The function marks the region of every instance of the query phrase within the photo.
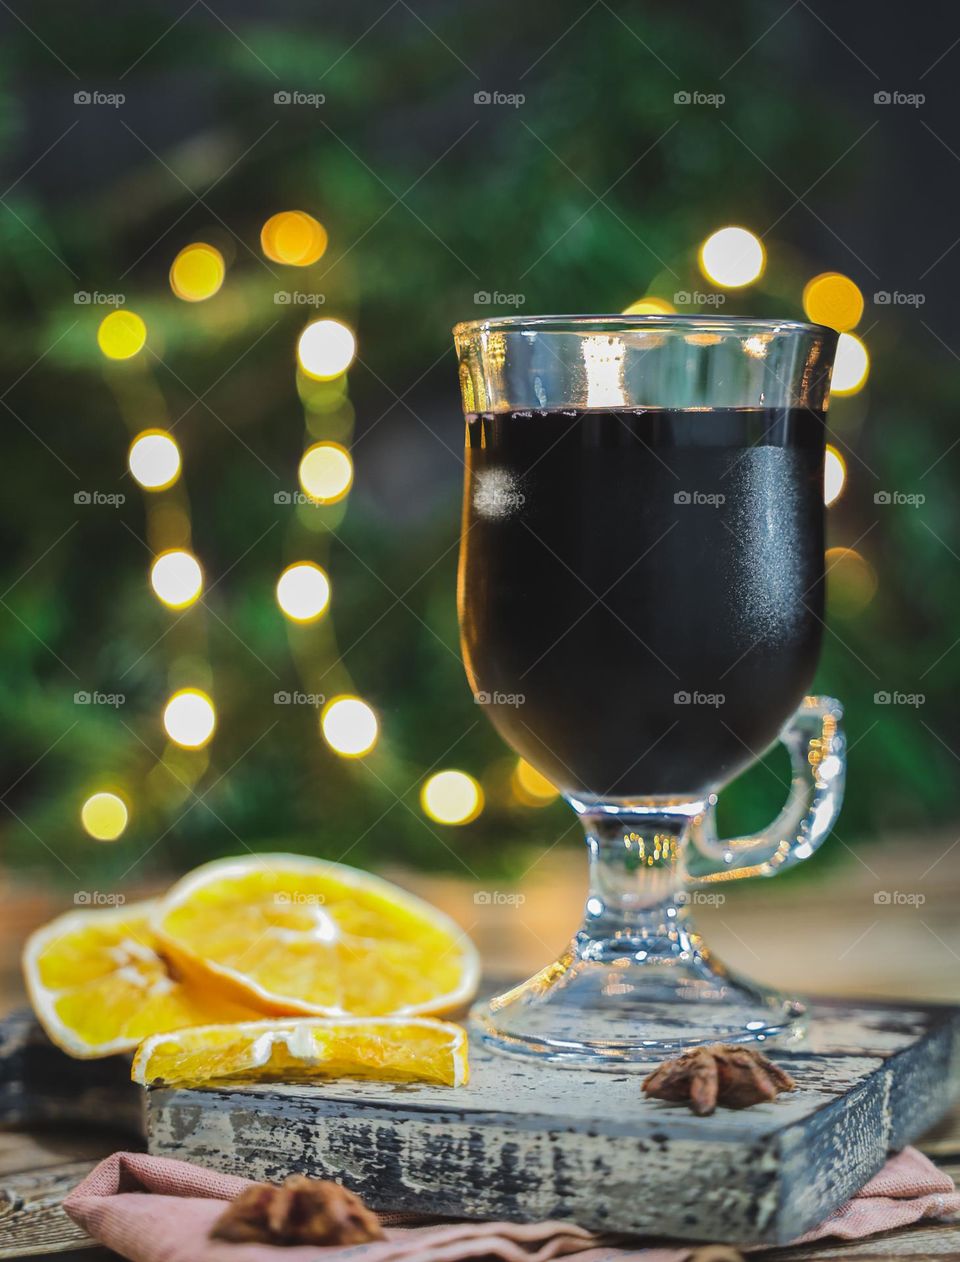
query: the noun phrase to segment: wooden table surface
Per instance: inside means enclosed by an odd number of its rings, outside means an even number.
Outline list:
[[[698,921],[715,949],[727,962],[760,980],[810,993],[951,1001],[960,1000],[960,843],[952,836],[853,851],[842,865],[832,865],[822,880],[747,882],[728,888],[725,904],[698,909]],[[583,859],[574,849],[532,857],[525,878],[515,885],[391,873],[453,915],[476,940],[492,972],[531,972],[555,956],[578,919],[583,895]],[[34,1132],[0,1129],[0,1258],[56,1256],[98,1262],[116,1256],[92,1245],[61,1211],[58,1201],[102,1156],[136,1141],[92,1128],[47,1127]],[[752,1254],[760,1260],[843,1259],[866,1261],[888,1258],[960,1259],[960,1225],[930,1222],[857,1242],[831,1241]],[[0,1013],[24,1002],[18,967],[19,948],[26,933],[70,903],[35,887],[26,887],[0,875]],[[960,1108],[917,1144],[954,1178],[960,1180]],[[9,1212],[23,1202],[36,1207],[29,1214]]]

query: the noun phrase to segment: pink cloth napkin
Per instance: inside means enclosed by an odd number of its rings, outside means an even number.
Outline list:
[[[209,1239],[209,1230],[228,1202],[248,1186],[249,1180],[210,1171],[181,1161],[119,1151],[99,1164],[63,1202],[68,1215],[94,1238],[133,1262],[320,1262],[324,1259],[358,1262],[455,1262],[480,1257],[512,1262],[540,1262],[575,1255],[579,1262],[685,1262],[694,1246],[648,1247],[609,1242],[571,1223],[552,1221],[536,1224],[472,1222],[395,1226],[404,1216],[381,1215],[388,1240],[344,1248],[307,1246],[281,1247],[256,1244],[233,1244]],[[950,1216],[960,1212],[960,1198],[951,1180],[915,1149],[908,1148],[896,1156],[850,1201],[801,1239],[807,1241],[832,1235],[855,1239],[924,1219]]]

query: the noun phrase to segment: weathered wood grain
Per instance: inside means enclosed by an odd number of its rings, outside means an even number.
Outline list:
[[[94,1246],[95,1242],[64,1213],[61,1201],[95,1165],[95,1160],[57,1164],[41,1170],[26,1172],[7,1177],[0,1182],[0,1258],[32,1257],[39,1254],[60,1253]]]
[[[57,1254],[64,1261],[82,1256],[85,1262],[95,1262],[116,1256],[99,1248],[62,1210],[62,1200],[100,1160],[117,1146],[117,1132],[90,1126],[60,1129],[48,1125],[29,1134],[7,1130],[0,1131],[0,1258],[31,1258]]]
[[[69,1056],[50,1042],[29,1010],[21,1010],[6,1016],[0,1023],[0,1124],[28,1126],[46,1122],[90,1122],[96,1125],[109,1124],[133,1134],[143,1134],[143,1104],[139,1091],[129,1079],[129,1058],[118,1056],[97,1060],[78,1060]]]
[[[570,1218],[590,1227],[700,1239],[785,1242],[803,1233],[860,1187],[883,1163],[890,1148],[900,1148],[946,1113],[960,1073],[960,1008],[909,1008],[830,1005],[816,1008],[810,1041],[798,1051],[775,1053],[799,1082],[797,1092],[742,1112],[723,1111],[701,1120],[682,1108],[642,1098],[637,1076],[544,1068],[490,1055],[476,1042],[471,1051],[471,1083],[463,1088],[354,1082],[312,1086],[239,1085],[230,1089],[155,1089],[148,1093],[149,1150],[256,1178],[279,1179],[296,1169],[319,1177],[339,1177],[377,1209],[513,1219]]]

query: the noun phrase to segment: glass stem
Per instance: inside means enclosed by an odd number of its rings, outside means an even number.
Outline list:
[[[672,804],[667,808],[598,804],[584,807],[574,802],[585,831],[589,857],[589,887],[584,920],[575,940],[575,948],[581,959],[607,962],[629,958],[645,961],[675,959],[691,950],[688,910],[684,896],[681,857],[692,819],[703,810],[703,802]]]

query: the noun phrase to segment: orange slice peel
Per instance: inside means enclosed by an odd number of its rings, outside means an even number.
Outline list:
[[[467,1037],[463,1027],[429,1018],[393,1017],[385,1018],[322,1018],[272,1019],[256,1022],[212,1025],[155,1035],[145,1040],[135,1056],[132,1072],[133,1080],[141,1085],[199,1086],[237,1078],[249,1082],[286,1082],[347,1077],[391,1081],[419,1081],[451,1086],[464,1084],[468,1078]]]

